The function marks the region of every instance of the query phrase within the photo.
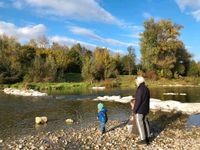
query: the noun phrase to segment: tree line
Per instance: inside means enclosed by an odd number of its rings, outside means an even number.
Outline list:
[[[147,77],[155,79],[159,77],[172,78],[177,78],[180,76],[200,76],[200,62],[196,63],[192,58],[191,54],[188,52],[180,38],[180,31],[182,26],[176,24],[169,20],[162,19],[162,20],[155,22],[153,18],[144,22],[144,31],[141,35],[140,41],[141,61],[138,65],[136,61],[135,49],[131,46],[127,47],[127,55],[113,54],[106,48],[97,47],[94,51],[92,51],[82,46],[78,43],[70,47],[54,42],[50,45],[48,39],[44,36],[40,37],[37,39],[31,39],[27,44],[22,44],[13,37],[4,35],[0,35],[0,84],[7,84],[19,82],[63,82],[67,81],[65,76],[69,73],[79,73],[84,80],[92,81],[97,80],[104,80],[110,78],[114,78],[118,75],[135,74],[144,73]]]
[[[79,44],[80,43],[76,44],[70,48],[64,45],[60,45],[59,43],[53,42],[50,47],[47,37],[41,37],[37,40],[33,39],[28,42],[27,44],[21,45],[14,37],[10,37],[5,35],[0,35],[0,83],[6,84],[9,83],[13,83],[25,81],[28,82],[62,82],[66,81],[66,75],[69,73],[79,73],[82,75],[83,79],[91,81],[96,80],[104,80],[108,78],[115,78],[119,74],[132,74],[135,67],[135,54],[133,46],[128,47],[128,54],[123,56],[116,54],[111,55],[108,49],[104,48],[97,47],[94,51],[89,50]]]

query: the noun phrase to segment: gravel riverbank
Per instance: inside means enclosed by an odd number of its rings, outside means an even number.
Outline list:
[[[51,132],[41,132],[36,135],[28,135],[16,138],[13,137],[5,140],[0,140],[0,149],[5,150],[13,149],[18,150],[38,150],[53,149],[57,150],[72,149],[105,149],[105,150],[109,149],[118,150],[125,149],[129,150],[134,149],[156,150],[167,149],[173,149],[180,150],[178,149],[192,150],[196,150],[200,149],[200,127],[185,127],[186,119],[183,117],[178,117],[174,116],[168,117],[163,116],[160,118],[164,120],[168,119],[172,119],[164,124],[159,124],[154,120],[150,120],[151,130],[153,134],[150,145],[137,145],[138,136],[133,134],[129,134],[127,130],[126,122],[113,121],[109,120],[107,127],[107,131],[104,135],[100,135],[97,128],[97,124],[91,124],[89,127],[78,130],[73,128]]]

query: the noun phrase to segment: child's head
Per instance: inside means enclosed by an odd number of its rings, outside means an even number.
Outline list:
[[[97,105],[98,111],[101,111],[103,108],[104,107],[102,103],[100,103]]]

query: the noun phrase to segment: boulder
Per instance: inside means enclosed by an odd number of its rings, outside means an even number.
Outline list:
[[[103,86],[103,87],[98,86],[96,87],[92,87],[93,90],[103,90],[107,87]]]
[[[72,123],[75,122],[71,119],[66,119],[65,122],[68,123]]]
[[[200,103],[183,103],[178,101],[170,100],[162,101],[158,99],[151,98],[150,101],[150,108],[152,112],[160,111],[171,112],[181,112],[181,113],[190,115],[192,114],[196,114],[200,113]],[[93,100],[106,101],[111,101],[123,103],[127,103],[131,101],[132,97],[132,96],[123,97],[117,96],[104,96],[100,97],[100,96]],[[182,95],[184,95],[183,92]]]
[[[46,121],[48,121],[46,116],[41,116],[43,117],[35,117],[35,123],[38,124],[44,124],[48,122]]]
[[[21,89],[9,88],[5,88],[3,91],[7,94],[15,95],[26,96],[37,96],[35,97],[40,96],[47,96],[47,93],[43,93],[38,91],[35,91],[31,89],[27,90]]]

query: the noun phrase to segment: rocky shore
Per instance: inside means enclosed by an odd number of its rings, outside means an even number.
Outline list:
[[[127,130],[126,122],[114,121],[109,120],[107,127],[107,132],[102,135],[99,133],[97,127],[99,126],[96,124],[92,124],[86,128],[80,129],[81,130],[70,128],[71,129],[60,130],[52,132],[41,132],[35,135],[27,135],[22,137],[14,138],[14,137],[4,140],[0,142],[0,149],[5,150],[15,149],[16,150],[43,150],[47,149],[51,150],[55,149],[56,150],[65,149],[69,150],[86,149],[91,149],[118,150],[125,149],[130,150],[134,149],[161,150],[167,149],[175,150],[173,149],[180,150],[178,149],[185,150],[189,149],[192,150],[196,150],[200,148],[200,128],[196,127],[189,127],[189,128],[185,126],[186,121],[186,117],[181,117],[177,114],[169,117],[160,116],[161,121],[166,122],[163,124],[158,124],[155,119],[150,121],[151,130],[153,134],[152,136],[150,145],[137,145],[138,136],[133,134],[129,134]]]
[[[200,103],[183,103],[178,101],[170,100],[165,100],[165,101],[153,98],[150,98],[150,108],[151,110],[156,112],[156,111],[173,112],[181,112],[181,113],[190,115],[195,114],[199,114],[200,112]],[[99,96],[92,100],[99,101],[107,101],[123,103],[129,103],[133,97],[131,96],[122,97],[119,95],[117,96]],[[184,93],[180,93],[178,94],[182,94]],[[177,94],[176,92],[175,94]]]
[[[47,96],[47,93],[44,93],[30,89],[20,89],[10,88],[6,88],[2,91],[4,91],[4,93],[13,95],[28,96],[32,96],[36,97],[41,96]]]

